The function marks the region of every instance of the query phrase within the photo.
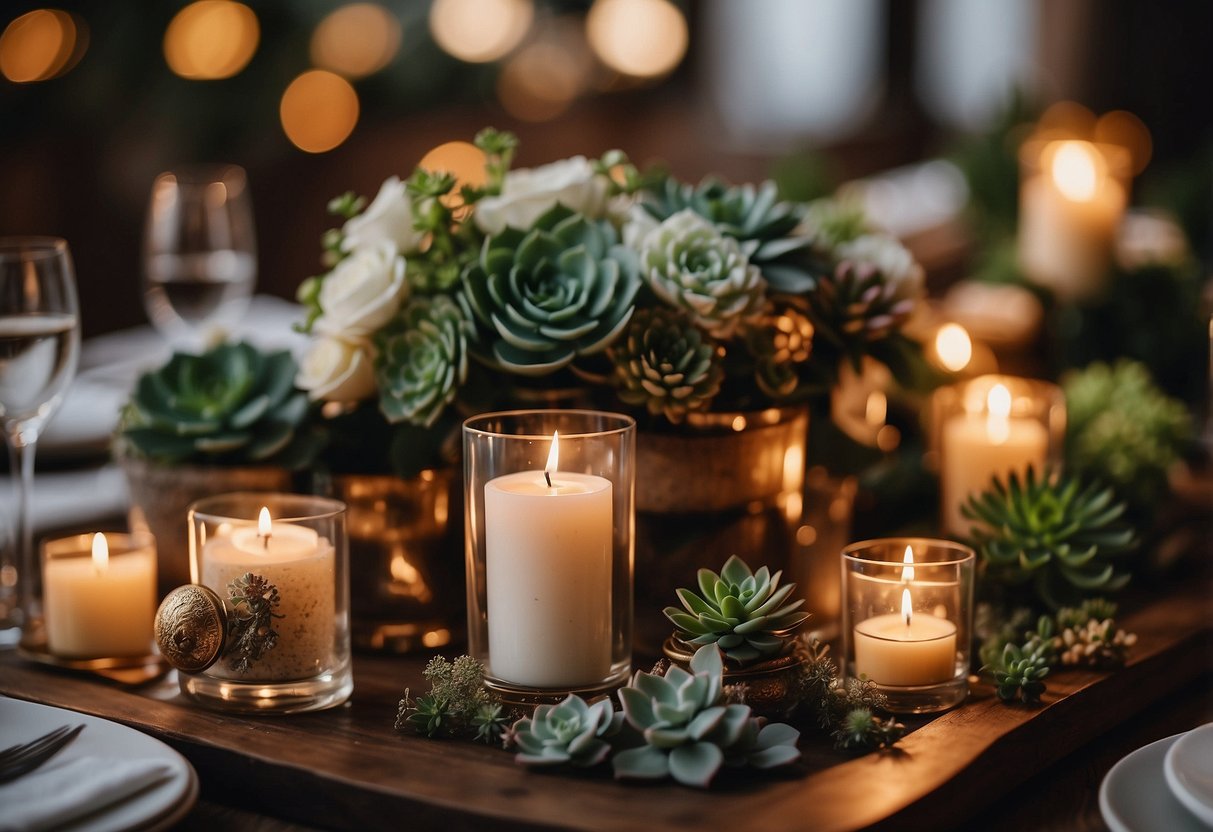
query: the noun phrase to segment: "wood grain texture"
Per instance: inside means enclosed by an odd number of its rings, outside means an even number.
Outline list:
[[[433,741],[396,734],[391,728],[398,700],[405,686],[420,687],[424,658],[356,658],[354,699],[346,706],[326,712],[288,717],[235,717],[185,704],[169,681],[136,692],[23,663],[11,654],[0,657],[0,693],[73,709],[118,721],[159,737],[186,755],[199,771],[205,800],[316,826],[344,829],[574,829],[597,830],[704,828],[850,830],[878,824],[890,828],[946,828],[976,814],[1035,773],[1095,739],[1116,724],[1194,684],[1206,684],[1213,669],[1213,596],[1204,582],[1127,615],[1123,625],[1140,635],[1130,665],[1114,673],[1071,671],[1051,676],[1043,708],[1004,707],[979,685],[964,705],[934,719],[919,719],[895,752],[852,757],[832,750],[824,737],[807,727],[801,743],[806,759],[792,770],[772,777],[732,776],[708,794],[672,785],[625,785],[609,779],[609,769],[573,774],[540,774],[515,766],[509,754],[469,743]]]

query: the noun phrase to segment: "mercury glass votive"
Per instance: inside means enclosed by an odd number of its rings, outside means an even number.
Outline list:
[[[348,559],[345,503],[321,497],[248,492],[216,496],[195,502],[189,510],[191,586],[175,590],[162,604],[157,623],[157,638],[163,651],[180,670],[190,660],[204,666],[192,673],[182,672],[180,682],[183,693],[206,705],[246,712],[298,712],[333,707],[346,700],[353,689],[350,650]],[[221,602],[213,612],[224,621],[224,637],[216,649],[205,649],[206,632],[195,627],[210,618],[207,602]]]
[[[626,681],[631,669],[635,436],[635,420],[622,414],[575,410],[530,410],[488,414],[468,419],[463,428],[469,652],[487,666],[486,684],[512,703],[557,702],[572,691],[590,697],[609,692]]]
[[[951,541],[920,538],[890,538],[853,543],[842,550],[842,628],[845,675],[872,680],[887,699],[887,710],[898,713],[927,713],[943,710],[962,702],[967,695],[972,632],[975,553],[971,548]]]

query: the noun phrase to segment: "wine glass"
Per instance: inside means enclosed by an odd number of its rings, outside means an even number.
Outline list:
[[[144,304],[152,322],[176,349],[198,349],[224,340],[246,313],[256,280],[255,233],[245,171],[234,164],[178,168],[161,174],[154,180],[145,231],[143,259]]]
[[[0,238],[0,422],[10,454],[11,468],[19,482],[13,539],[17,555],[0,557],[0,645],[16,642],[19,627],[30,637],[31,626],[38,620],[37,593],[33,592],[39,575],[32,540],[31,508],[35,449],[40,434],[58,408],[76,371],[80,338],[78,306],[72,260],[65,240],[46,237]]]

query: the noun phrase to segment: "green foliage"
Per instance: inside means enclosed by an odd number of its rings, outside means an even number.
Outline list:
[[[1049,662],[1042,650],[1027,652],[1016,644],[1006,644],[999,664],[991,669],[997,686],[996,691],[999,698],[1005,702],[1019,700],[1026,704],[1039,704],[1046,687],[1042,680],[1049,674]]]
[[[273,619],[285,617],[273,611],[280,603],[279,589],[263,577],[250,573],[246,573],[229,583],[228,590],[227,647],[225,657],[232,670],[239,673],[246,672],[270,650],[276,646],[280,634],[273,628]]]
[[[1013,471],[1006,480],[996,478],[985,492],[971,496],[961,512],[977,524],[970,530],[981,558],[983,581],[1014,596],[1029,588],[1040,602],[1053,609],[1097,591],[1114,591],[1126,585],[1130,574],[1117,569],[1116,559],[1137,545],[1133,529],[1119,522],[1126,506],[1116,501],[1113,491],[1094,481],[1084,486],[1078,478],[1064,474],[1040,475],[1030,466],[1023,481]]]
[[[623,724],[624,714],[615,712],[610,699],[603,699],[590,706],[576,694],[571,694],[558,705],[538,705],[531,717],[523,718],[514,724],[512,734],[514,743],[519,750],[515,757],[516,762],[524,765],[590,767],[603,762],[612,750],[606,738],[616,735]]]
[[[843,750],[863,750],[891,748],[904,735],[905,726],[890,718],[883,719],[874,715],[868,708],[860,707],[847,712],[838,728],[832,734],[836,747]]]
[[[498,741],[508,721],[502,712],[500,704],[484,687],[484,666],[469,655],[461,655],[451,662],[440,655],[432,658],[422,673],[431,686],[428,692],[412,699],[408,690],[399,703],[395,726],[398,731],[408,727],[429,738],[452,737],[470,737],[490,744]]]
[[[717,344],[682,315],[672,310],[656,308],[637,310],[622,335],[607,351],[614,367],[613,377],[620,399],[629,404],[643,407],[653,414],[662,414],[672,423],[682,422],[688,411],[705,408],[719,391],[723,373],[719,360]]]
[[[777,656],[788,648],[790,632],[808,618],[808,613],[798,611],[804,600],[787,601],[795,588],[795,583],[779,587],[782,571],[771,573],[766,565],[753,572],[745,562],[734,555],[724,565],[719,575],[709,569],[700,569],[697,574],[699,593],[683,588],[676,590],[684,610],[672,606],[665,608],[664,613],[678,629],[679,636],[693,645],[716,645],[733,661],[743,664]]]
[[[126,409],[120,430],[127,447],[138,455],[165,465],[184,464],[230,465],[271,464],[298,468],[308,463],[317,449],[309,434],[299,432],[308,408],[306,395],[293,389],[297,366],[288,351],[265,353],[248,344],[224,344],[199,355],[176,353],[161,369],[141,375]]]
[[[468,373],[467,341],[475,335],[475,330],[459,305],[447,296],[415,297],[397,316],[395,320],[377,333],[376,381],[380,396],[380,408],[390,423],[406,422],[425,428],[431,428],[455,398]]]
[[[843,682],[833,659],[828,656],[828,647],[813,639],[805,641],[806,662],[802,667],[797,683],[801,710],[813,716],[821,729],[829,733],[838,748],[848,750],[871,750],[891,747],[905,734],[905,726],[891,718],[875,717],[872,712],[884,709],[886,699],[871,680],[850,678]]]
[[[1135,505],[1144,508],[1155,506],[1168,492],[1167,472],[1177,460],[1191,433],[1191,417],[1182,402],[1169,397],[1154,384],[1148,368],[1140,362],[1121,360],[1112,365],[1097,363],[1064,377],[1062,381],[1067,403],[1068,433],[1066,446],[1068,466],[1071,470],[1109,482]]]

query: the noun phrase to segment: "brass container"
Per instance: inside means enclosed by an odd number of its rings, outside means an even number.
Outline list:
[[[746,665],[739,665],[725,660],[722,682],[725,687],[737,687],[742,700],[758,715],[780,720],[789,718],[800,704],[798,678],[808,658],[799,639],[790,639],[787,647],[782,654],[774,658]],[[687,670],[697,647],[682,640],[673,633],[663,643],[663,653],[671,662]]]

